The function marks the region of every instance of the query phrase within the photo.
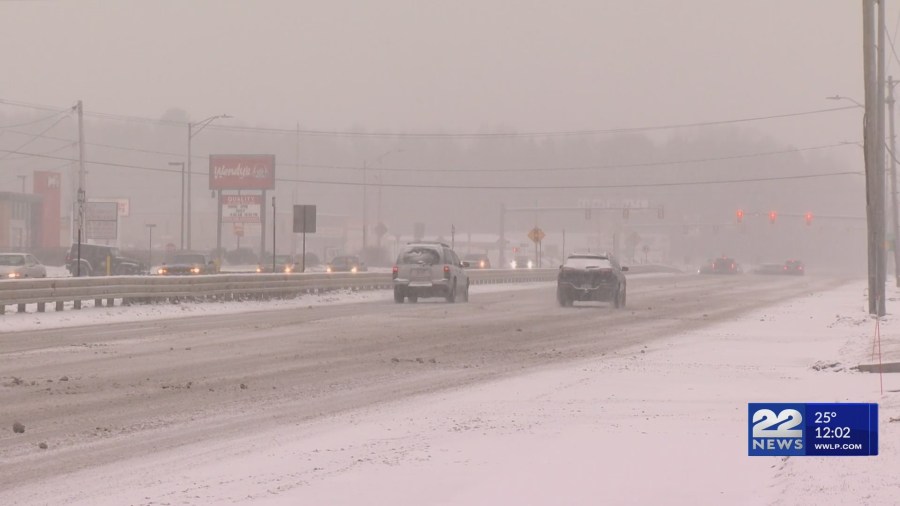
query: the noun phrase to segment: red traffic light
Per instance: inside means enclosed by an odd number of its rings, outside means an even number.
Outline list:
[[[774,224],[777,218],[777,214],[776,211],[770,211],[769,214],[769,219],[770,223]]]
[[[742,209],[738,209],[736,213],[737,222],[741,224],[744,217],[744,212]]]
[[[806,225],[811,225],[813,219],[813,215],[811,212],[807,212],[804,217]]]

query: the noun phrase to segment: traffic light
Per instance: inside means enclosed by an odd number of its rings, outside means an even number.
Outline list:
[[[771,224],[774,224],[775,223],[777,218],[777,214],[775,210],[769,212],[769,220]]]
[[[627,220],[629,217],[629,209],[627,208],[623,208],[623,212],[622,216],[624,220]]]
[[[804,217],[806,225],[808,226],[812,224],[813,216],[811,212],[807,212]]]
[[[736,211],[736,215],[737,223],[742,223],[744,216],[744,212],[741,208]]]
[[[665,215],[663,206],[662,208],[661,206],[659,209],[658,207],[658,219],[664,219],[664,215]]]
[[[590,220],[591,218],[591,208],[585,208],[585,220]]]

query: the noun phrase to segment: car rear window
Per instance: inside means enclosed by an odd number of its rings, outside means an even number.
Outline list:
[[[440,254],[436,249],[425,247],[412,247],[402,252],[398,260],[398,264],[411,264],[434,265],[441,263]]]
[[[204,257],[201,255],[176,255],[174,259],[174,263],[179,264],[204,264]]]
[[[605,258],[589,257],[569,257],[565,263],[565,267],[581,269],[596,268],[612,268],[612,265],[609,259]]]

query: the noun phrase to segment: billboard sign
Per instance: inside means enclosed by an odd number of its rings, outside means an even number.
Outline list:
[[[209,155],[209,184],[211,190],[269,190],[275,188],[275,155]]]
[[[222,195],[222,223],[261,223],[261,217],[262,195]]]
[[[130,217],[130,199],[126,198],[92,198],[88,201],[93,202],[107,202],[105,203],[115,202],[118,207],[118,217]]]
[[[316,233],[316,205],[293,205],[293,233]]]
[[[87,239],[104,240],[117,239],[118,204],[115,202],[88,202],[84,204],[85,233]]]
[[[118,216],[118,206],[116,202],[87,202],[85,205],[85,220],[90,221],[116,221]]]
[[[115,240],[117,237],[117,221],[101,220],[89,220],[85,222],[85,235],[87,239],[98,240]]]

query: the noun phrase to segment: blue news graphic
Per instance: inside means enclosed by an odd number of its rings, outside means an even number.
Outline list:
[[[853,403],[801,404],[797,403],[748,403],[748,451],[750,456],[865,456],[878,454],[878,404]]]

